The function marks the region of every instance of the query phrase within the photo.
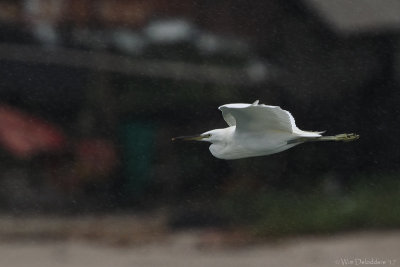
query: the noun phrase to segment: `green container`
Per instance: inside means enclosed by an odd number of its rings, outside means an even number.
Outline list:
[[[125,180],[124,188],[123,190],[127,195],[127,199],[137,199],[144,195],[144,193],[150,181],[150,173],[154,149],[155,127],[150,123],[144,122],[132,121],[122,125],[122,133],[123,155],[123,165]]]

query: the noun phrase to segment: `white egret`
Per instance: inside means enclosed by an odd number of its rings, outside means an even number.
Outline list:
[[[333,136],[322,136],[322,132],[301,131],[295,124],[295,121],[292,115],[287,111],[282,109],[278,106],[271,106],[262,104],[258,104],[258,100],[251,104],[242,104],[244,103],[222,105],[219,108],[222,112],[223,117],[229,127],[222,129],[217,129],[208,131],[199,135],[175,137],[171,140],[188,140],[205,141],[213,143],[209,148],[212,155],[218,158],[227,160],[268,155],[283,151],[302,143],[313,141],[352,141],[358,139],[360,135],[352,134],[341,134]]]

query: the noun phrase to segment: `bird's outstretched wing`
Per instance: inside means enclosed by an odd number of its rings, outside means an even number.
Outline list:
[[[236,126],[237,131],[255,131],[253,132],[272,130],[282,131],[291,133],[300,131],[303,132],[296,127],[294,117],[287,111],[282,109],[278,106],[272,106],[261,104],[259,104],[257,100],[254,104],[244,104],[240,103],[236,104],[227,104],[219,107],[225,120],[229,126]]]

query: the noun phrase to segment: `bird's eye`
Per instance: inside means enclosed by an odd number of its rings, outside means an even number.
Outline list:
[[[212,135],[211,134],[207,134],[207,138],[210,138]]]

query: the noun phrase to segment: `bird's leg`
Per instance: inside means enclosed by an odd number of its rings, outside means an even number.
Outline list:
[[[353,141],[359,139],[359,135],[352,133],[348,134],[341,134],[333,136],[329,136],[311,137],[300,137],[287,141],[287,144],[297,144],[306,142],[321,141],[339,141],[348,142]]]
[[[315,138],[314,142],[315,141],[340,141],[347,142],[354,141],[358,139],[359,139],[359,135],[352,133],[348,134],[341,134],[333,136],[323,136]]]
[[[336,141],[340,141],[347,142],[354,141],[358,139],[359,139],[359,135],[352,133],[348,134],[340,134],[335,136],[336,138],[335,142]]]

